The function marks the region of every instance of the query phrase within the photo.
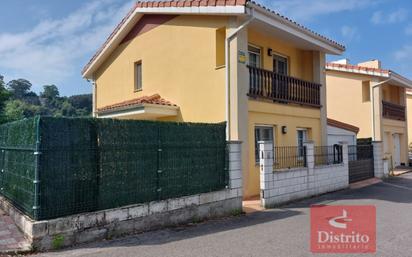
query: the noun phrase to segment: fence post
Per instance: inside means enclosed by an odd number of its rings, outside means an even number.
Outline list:
[[[306,154],[305,159],[306,157],[306,163],[308,170],[313,172],[314,166],[315,166],[314,149],[314,142],[312,141],[306,141],[308,142],[304,142],[304,146],[306,149]]]
[[[345,168],[345,172],[344,176],[346,177],[347,181],[347,182],[345,181],[346,186],[349,186],[349,147],[348,142],[344,141],[338,143],[342,146],[342,162]]]
[[[348,143],[345,141],[340,142],[339,143],[342,147],[342,162],[344,165],[348,165],[349,161],[349,150]]]
[[[261,203],[263,207],[267,207],[266,204],[266,199],[270,197],[268,194],[270,189],[269,183],[273,181],[273,164],[274,160],[273,151],[273,142],[269,141],[258,141],[259,147],[260,170],[260,179],[261,199]]]
[[[383,178],[384,176],[383,154],[383,145],[382,141],[375,141],[373,142],[372,143],[373,148],[374,168],[374,176],[378,178]]]
[[[34,196],[33,213],[34,219],[37,220],[39,219],[39,212],[40,206],[39,195],[40,187],[39,189],[40,178],[39,174],[40,166],[40,157],[41,153],[40,142],[41,138],[40,137],[40,117],[36,117],[36,139],[34,155],[35,157],[35,163],[34,178],[33,182],[34,186]]]
[[[237,190],[237,196],[240,197],[244,194],[242,189],[243,185],[242,172],[242,156],[241,158],[242,152],[241,154],[242,142],[240,141],[228,141],[227,144],[228,145],[229,163],[228,171],[229,177],[229,189],[233,190],[231,189]]]

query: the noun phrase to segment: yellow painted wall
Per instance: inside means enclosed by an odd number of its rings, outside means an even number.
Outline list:
[[[314,140],[316,146],[321,144],[321,111],[317,108],[304,107],[299,105],[274,103],[270,101],[265,101],[261,99],[255,100],[249,100],[248,105],[249,114],[248,118],[249,162],[249,170],[244,173],[244,195],[246,199],[260,194],[260,178],[259,167],[256,163],[255,156],[255,127],[260,125],[271,126],[273,127],[275,143],[276,146],[297,146],[297,128],[307,128],[309,140]],[[248,40],[250,44],[261,48],[262,68],[269,70],[273,70],[273,58],[267,55],[268,48],[272,48],[274,54],[278,54],[288,58],[289,66],[289,75],[298,78],[309,81],[313,81],[313,56],[312,52],[303,50],[296,47],[291,44],[266,35],[255,30],[248,29]],[[286,134],[282,134],[281,127],[286,126],[288,130]]]
[[[327,89],[327,102],[328,118],[334,119],[346,123],[351,124],[360,128],[358,136],[360,138],[367,138],[372,137],[372,126],[371,122],[372,116],[372,107],[371,100],[369,101],[363,102],[362,91],[362,81],[370,80],[372,78],[365,76],[341,72],[327,71],[326,79]]]
[[[151,30],[118,47],[110,57],[99,69],[96,73],[97,93],[97,108],[143,96],[149,96],[157,93],[180,107],[180,116],[171,120],[198,122],[221,122],[225,120],[225,69],[216,69],[216,30],[227,26],[228,19],[224,17],[202,16],[179,16]],[[143,91],[134,92],[134,62],[142,60],[143,80]]]
[[[339,121],[351,124],[360,128],[358,138],[366,138],[373,137],[372,122],[372,98],[368,101],[364,101],[363,93],[366,91],[362,88],[362,81],[373,80],[373,78],[368,76],[342,72],[332,71],[327,71],[326,82],[327,80],[327,101],[328,117]],[[384,142],[385,157],[390,157],[394,152],[394,147],[392,137],[393,134],[400,134],[401,152],[401,163],[408,163],[407,150],[407,122],[386,119],[380,116],[374,121],[380,124],[383,132],[382,137],[378,139],[379,132],[376,131],[377,139]],[[388,84],[375,89],[375,92],[380,92],[383,100],[397,104],[405,105],[405,89]],[[377,98],[375,101],[379,101]]]
[[[275,38],[259,32],[255,30],[249,29],[248,32],[248,39],[250,43],[262,49],[263,68],[269,70],[273,70],[273,57],[268,56],[267,52],[270,47],[272,49],[274,54],[278,54],[282,56],[287,57],[289,62],[289,74],[290,76],[302,79],[309,81],[313,81],[313,59],[312,52],[303,50],[298,48],[287,42],[281,41]]]
[[[314,141],[315,145],[320,145],[321,140],[320,129],[320,113],[319,109],[313,108],[305,108],[295,105],[288,105],[276,104],[260,101],[250,100],[249,103],[249,161],[249,174],[247,174],[248,179],[245,180],[245,189],[244,193],[246,197],[258,196],[260,192],[260,178],[259,167],[255,160],[255,126],[264,125],[269,125],[273,127],[275,146],[297,146],[297,128],[304,128],[308,129],[308,139]],[[282,134],[281,126],[287,126],[287,134]]]

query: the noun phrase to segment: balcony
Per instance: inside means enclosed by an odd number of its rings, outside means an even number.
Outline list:
[[[248,96],[254,98],[267,99],[275,102],[287,104],[288,103],[320,108],[321,107],[320,90],[321,85],[316,83],[310,82],[262,69],[248,66],[249,70],[250,80],[249,91]]]
[[[397,104],[389,103],[391,102],[382,101],[383,111],[383,117],[389,119],[395,120],[404,121],[406,120],[405,111],[405,106],[402,106]]]

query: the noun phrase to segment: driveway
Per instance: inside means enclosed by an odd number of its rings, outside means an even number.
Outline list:
[[[303,256],[313,256],[309,250],[310,239],[309,234],[309,205],[314,204],[351,205],[375,205],[377,210],[377,256],[412,256],[412,174],[405,174],[400,177],[392,178],[381,183],[357,189],[350,189],[295,203],[276,209],[220,220],[212,221],[191,226],[162,230],[110,241],[85,245],[59,252],[41,254],[40,256],[138,256],[180,256],[196,257],[211,256],[266,256],[270,257],[279,256],[286,257]],[[338,256],[321,254],[320,256]],[[364,254],[360,256],[369,256]]]

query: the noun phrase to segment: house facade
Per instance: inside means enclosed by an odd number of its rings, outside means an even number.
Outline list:
[[[327,129],[325,75],[325,54],[343,54],[343,46],[312,31],[252,1],[204,1],[138,2],[83,70],[83,77],[93,81],[93,110],[95,116],[100,118],[143,119],[192,122],[227,122],[227,140],[242,140],[242,162],[244,198],[260,195],[260,189],[258,141],[273,141],[275,146],[303,146],[304,142],[311,140],[317,145],[327,145]]]
[[[328,117],[359,127],[358,138],[371,138],[375,141],[382,141],[383,145],[384,157],[391,160],[393,166],[407,165],[409,161],[408,154],[408,124],[406,104],[406,90],[412,86],[412,81],[390,70],[382,69],[380,61],[376,60],[369,61],[355,65],[351,65],[346,59],[332,63],[328,63],[326,67],[327,99]]]

